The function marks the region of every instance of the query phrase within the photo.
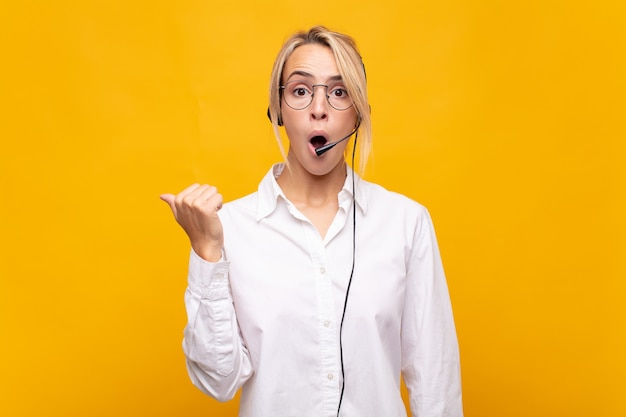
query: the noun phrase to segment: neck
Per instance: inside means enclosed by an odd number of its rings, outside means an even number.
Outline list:
[[[303,204],[307,206],[321,206],[330,203],[337,204],[337,195],[343,187],[347,173],[347,168],[346,164],[342,162],[325,175],[313,175],[308,172],[297,164],[290,164],[277,179],[278,183],[288,199],[298,205]]]

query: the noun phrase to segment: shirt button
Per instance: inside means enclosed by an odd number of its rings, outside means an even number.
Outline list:
[[[323,323],[324,327],[328,328],[329,326],[330,328],[330,322],[329,320],[325,320]]]
[[[217,279],[221,280],[224,279],[224,274],[222,273],[217,273],[216,275]]]
[[[320,274],[323,274],[321,275],[325,274],[325,268],[323,267],[322,266],[319,270]]]
[[[328,380],[332,381],[334,379],[334,375],[332,373],[328,373],[327,376]]]

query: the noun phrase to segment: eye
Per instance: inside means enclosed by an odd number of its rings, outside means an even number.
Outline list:
[[[308,95],[310,95],[309,91],[304,87],[297,87],[293,89],[293,94],[296,96],[302,97]]]
[[[348,92],[344,88],[338,87],[337,88],[333,88],[333,90],[329,94],[336,98],[347,98],[348,96]]]
[[[295,80],[287,83],[286,90],[290,92],[290,95],[296,98],[300,98],[304,97],[311,96],[312,92],[311,93],[311,88],[307,83],[300,80]]]

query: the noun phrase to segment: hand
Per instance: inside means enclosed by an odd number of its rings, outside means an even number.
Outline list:
[[[170,206],[176,220],[188,236],[192,247],[198,256],[210,262],[217,262],[221,257],[223,242],[223,228],[217,213],[222,207],[223,198],[214,186],[193,184],[178,194],[163,194],[159,197]]]

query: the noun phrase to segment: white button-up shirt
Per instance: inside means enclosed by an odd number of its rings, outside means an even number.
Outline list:
[[[341,317],[352,264],[353,209],[351,169],[338,196],[339,209],[325,237],[321,237],[314,225],[285,197],[276,180],[284,166],[277,163],[262,181],[257,192],[224,205],[219,213],[224,229],[225,240],[222,261],[210,264],[191,252],[188,286],[185,298],[188,318],[183,345],[190,377],[194,384],[207,394],[221,401],[230,400],[242,386],[239,416],[244,417],[332,417],[337,415],[342,380],[339,342]],[[424,207],[402,195],[388,191],[356,176],[356,259],[343,327],[343,353],[345,373],[345,390],[341,408],[342,417],[403,417],[407,415],[400,393],[400,375],[409,390],[412,415],[419,417],[462,417],[462,407],[458,345],[447,286],[431,219]]]

